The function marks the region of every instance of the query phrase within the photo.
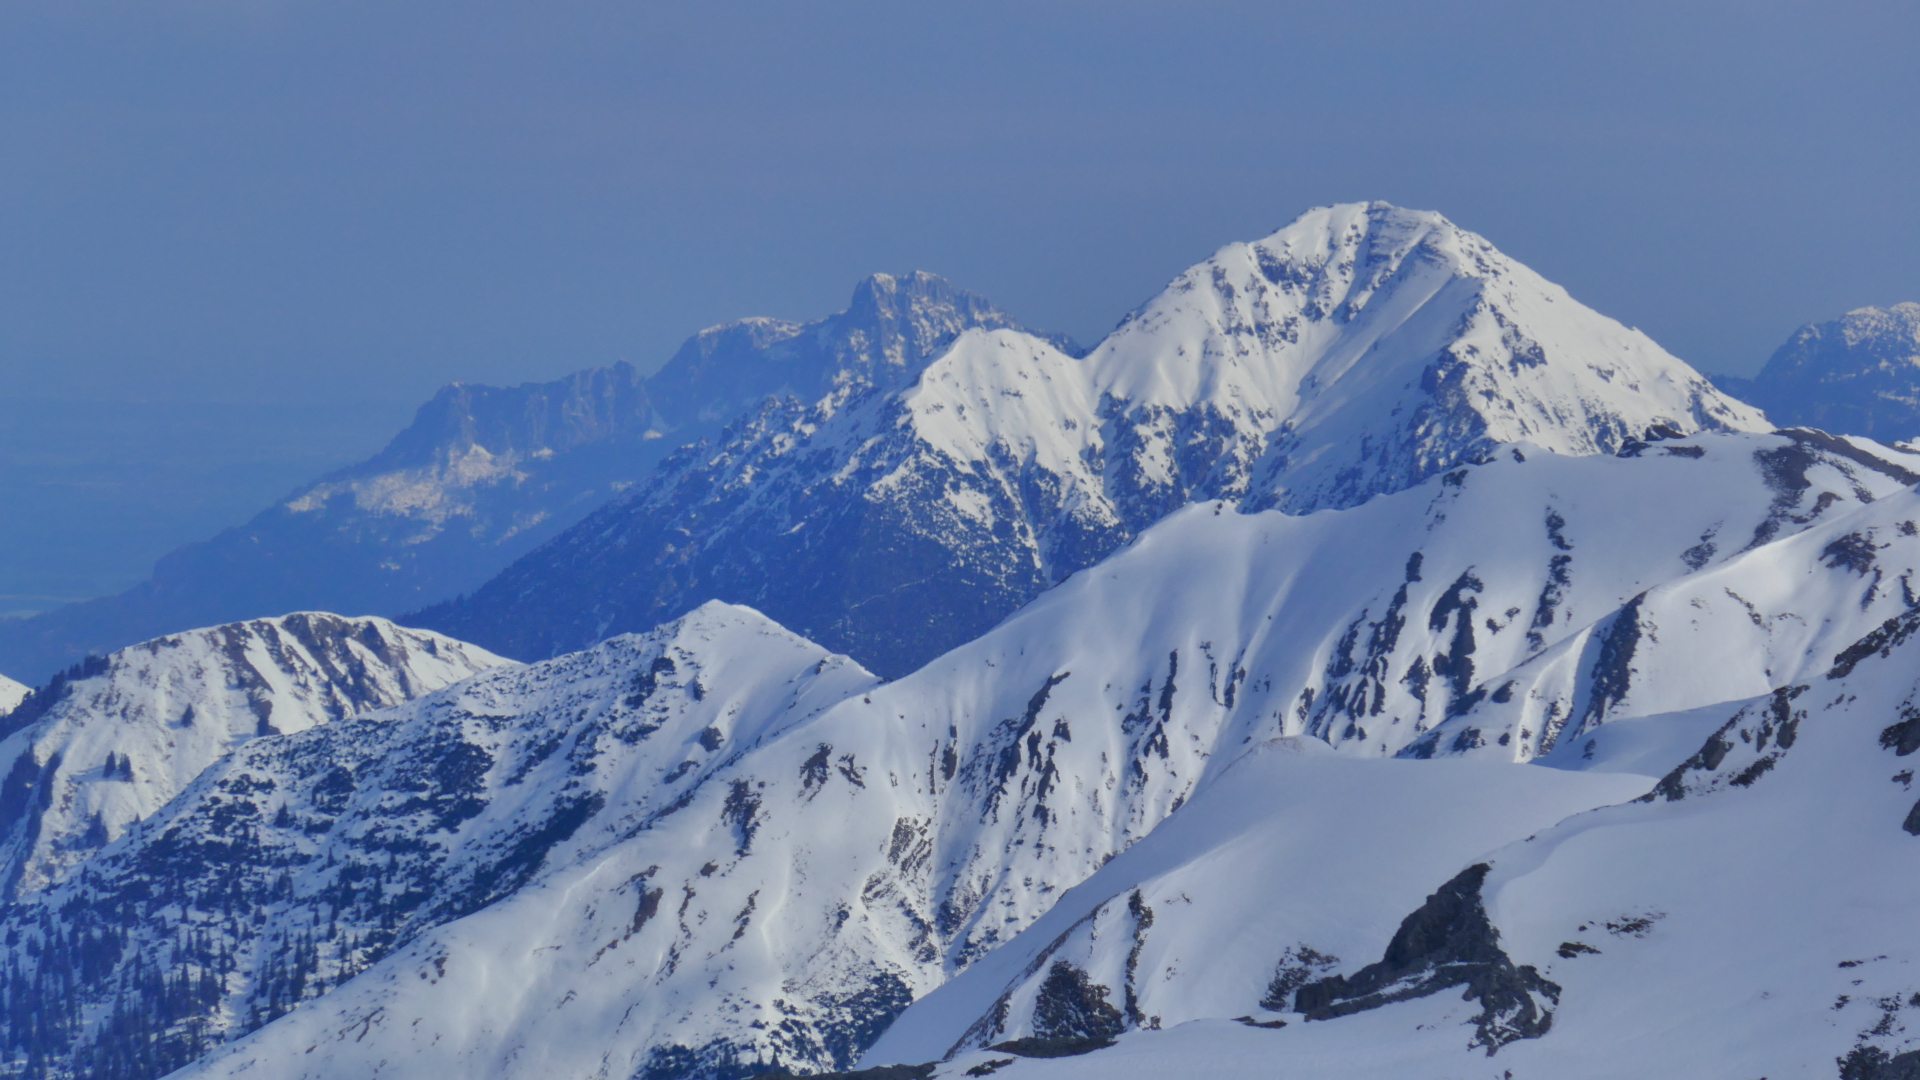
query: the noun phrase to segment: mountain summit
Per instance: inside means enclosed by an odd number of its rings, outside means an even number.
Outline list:
[[[1263,240],[1229,246],[1179,276],[1082,359],[1017,329],[972,329],[898,390],[779,402],[737,421],[717,440],[676,454],[634,491],[519,562],[468,599],[423,611],[416,622],[521,658],[546,657],[675,617],[710,597],[749,605],[887,676],[897,676],[983,631],[1043,590],[1101,558],[1180,505],[1208,498],[1299,513],[1353,505],[1524,442],[1562,454],[1609,454],[1641,438],[1716,430],[1766,430],[1766,421],[1642,335],[1598,314],[1440,215],[1370,202],[1314,210]]]
[[[1100,398],[1124,400],[1135,431],[1149,431],[1161,417],[1189,409],[1265,436],[1231,447],[1245,475],[1227,483],[1255,502],[1298,511],[1355,504],[1375,494],[1402,489],[1465,461],[1485,459],[1499,444],[1524,441],[1563,454],[1611,453],[1655,427],[1686,435],[1701,430],[1766,430],[1757,412],[1720,394],[1700,375],[1640,333],[1580,305],[1567,292],[1440,215],[1376,202],[1315,209],[1263,240],[1228,246],[1184,274],[1121,325],[1089,358]],[[1258,466],[1242,457],[1259,447]]]

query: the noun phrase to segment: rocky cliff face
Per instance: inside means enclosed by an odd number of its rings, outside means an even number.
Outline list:
[[[1081,360],[1017,331],[973,331],[892,393],[885,384],[767,405],[711,442],[676,454],[642,484],[463,600],[424,611],[417,622],[519,657],[544,657],[671,617],[710,597],[751,605],[887,675],[897,676],[983,631],[1064,576],[1093,563],[1175,508],[1207,498],[1295,512],[1357,504],[1524,441],[1560,454],[1606,454],[1649,435],[1764,428],[1760,414],[1718,394],[1703,378],[1641,335],[1603,317],[1438,215],[1369,203],[1317,210],[1262,241],[1232,245],[1182,275]]]
[[[1802,326],[1770,359],[1755,379],[1715,379],[1728,392],[1761,408],[1778,425],[1811,427],[1838,434],[1861,435],[1888,443],[1920,437],[1920,304],[1908,302],[1885,309],[1863,307],[1834,320]]]
[[[0,667],[38,679],[94,653],[188,628],[307,609],[393,615],[469,591],[637,482],[679,445],[716,434],[724,423],[770,397],[844,395],[895,387],[968,328],[1017,326],[985,300],[928,273],[876,275],[858,285],[847,311],[805,324],[756,318],[716,327],[694,336],[650,379],[625,364],[582,371],[557,381],[506,388],[459,384],[443,389],[379,455],[314,482],[238,528],[162,558],[151,580],[128,592],[0,626]]]

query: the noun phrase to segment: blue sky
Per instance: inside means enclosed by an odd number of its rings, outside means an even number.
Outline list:
[[[698,327],[747,314],[812,317],[839,308],[857,278],[873,270],[931,269],[988,295],[1026,321],[1094,339],[1176,272],[1223,243],[1265,233],[1311,205],[1373,197],[1441,211],[1706,370],[1749,372],[1799,324],[1859,306],[1920,298],[1920,80],[1912,60],[1920,6],[1891,2],[1431,3],[784,3],[416,3],[409,0],[12,0],[0,10],[0,396],[12,401],[110,397],[194,420],[153,430],[177,444],[175,480],[202,484],[204,512],[128,528],[152,554],[236,519],[330,460],[362,456],[441,382],[531,380],[624,358],[650,367]],[[315,433],[278,467],[213,481],[233,442],[203,438],[225,408],[290,405]],[[17,459],[0,455],[0,497],[31,498]],[[0,546],[0,579],[35,557]],[[58,429],[35,444],[42,455],[62,453]]]

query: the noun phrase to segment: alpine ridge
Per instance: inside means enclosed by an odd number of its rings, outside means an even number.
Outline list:
[[[1917,881],[1910,848],[1920,827],[1906,758],[1920,742],[1913,704],[1916,616],[1908,611],[1768,693],[1683,714],[1620,723],[1622,740],[1565,756],[1559,767],[1610,776],[1641,797],[1585,811],[1517,841],[1436,855],[1436,868],[1409,872],[1400,845],[1425,838],[1422,825],[1367,818],[1402,795],[1398,780],[1370,765],[1270,747],[1244,758],[1185,815],[1114,861],[1020,938],[906,1012],[868,1060],[945,1062],[923,1076],[1150,1077],[1196,1070],[1227,1077],[1269,1076],[1277,1058],[1299,1077],[1383,1080],[1414,1075],[1544,1075],[1582,1080],[1626,1075],[1900,1077],[1920,1063],[1912,1017],[1920,987],[1904,902]],[[1317,816],[1292,801],[1330,788],[1328,797],[1359,808],[1366,841],[1324,846],[1285,835],[1280,824]],[[1453,823],[1490,790],[1461,790],[1420,800]],[[1647,738],[1677,744],[1690,735],[1659,776],[1643,774]],[[1033,1039],[1048,1038],[1087,1057],[1039,1060]]]
[[[1209,499],[1304,514],[1403,489],[1520,440],[1561,455],[1605,454],[1652,433],[1767,429],[1761,414],[1726,397],[1645,337],[1595,313],[1442,216],[1372,203],[1316,209],[1263,241],[1231,245],[1184,273],[1081,360],[1017,330],[972,330],[896,392],[777,401],[669,459],[637,488],[514,565],[469,598],[424,611],[412,621],[523,659],[549,656],[675,616],[710,596],[749,605],[892,678],[983,632],[1034,596],[1104,556],[1180,505]]]

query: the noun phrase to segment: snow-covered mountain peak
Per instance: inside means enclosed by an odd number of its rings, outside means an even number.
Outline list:
[[[32,690],[24,684],[4,676],[0,676],[0,722],[4,722],[4,716],[23,701]]]
[[[9,769],[0,794],[0,871],[9,894],[42,889],[182,791],[200,772],[238,746],[260,736],[295,732],[423,695],[508,661],[473,646],[426,631],[409,630],[377,618],[350,619],[323,613],[299,613],[165,636],[76,666],[37,690],[1,722],[0,760]]]
[[[1163,426],[1165,412],[1204,408],[1273,437],[1257,470],[1265,503],[1298,510],[1354,503],[1485,455],[1498,443],[1528,441],[1562,454],[1610,453],[1650,430],[1768,430],[1764,416],[1714,390],[1706,379],[1641,334],[1578,304],[1563,290],[1438,214],[1376,202],[1316,208],[1265,239],[1229,245],[1181,275],[1119,328],[1088,357],[1102,394],[1128,402],[1138,428]]]
[[[1885,309],[1869,306],[1851,310],[1836,322],[1838,331],[1849,345],[1856,345],[1874,339],[1902,339],[1914,349],[1916,353],[1897,358],[1913,364],[1920,355],[1920,303],[1907,301]]]

